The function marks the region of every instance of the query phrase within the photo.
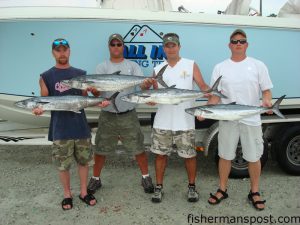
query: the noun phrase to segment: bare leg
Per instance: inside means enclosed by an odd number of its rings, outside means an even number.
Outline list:
[[[149,173],[148,170],[148,159],[146,153],[147,152],[143,152],[143,153],[136,155],[135,157],[141,171],[142,175],[145,175]]]
[[[192,157],[194,158],[189,158],[185,159],[185,165],[188,177],[188,180],[190,184],[195,184],[195,181],[197,169],[197,162],[196,157]]]
[[[161,155],[157,154],[156,157],[155,163],[156,177],[156,184],[163,184],[163,179],[165,170],[167,163],[167,156],[165,155]]]
[[[98,177],[100,177],[101,172],[105,162],[106,158],[106,156],[94,154],[94,159],[95,163],[93,167],[93,176]]]
[[[222,158],[219,159],[219,164],[218,168],[220,181],[219,186],[219,188],[223,191],[225,191],[227,187],[228,179],[230,173],[231,167],[231,160],[226,160]],[[222,194],[218,192],[214,194],[217,198],[221,198],[222,196]],[[211,198],[209,198],[209,200],[211,203],[215,203],[216,201],[215,199]]]
[[[72,195],[70,187],[70,174],[68,170],[63,170],[65,171],[59,171],[59,175],[61,183],[63,187],[64,193],[64,198],[72,198]],[[70,209],[71,207],[71,205],[67,205],[63,207],[66,209]]]
[[[80,180],[80,194],[83,198],[87,193],[87,184],[88,170],[89,170],[88,166],[86,166],[78,165],[78,172]]]
[[[78,170],[80,181],[80,188],[81,190],[80,195],[83,199],[87,194],[87,183],[89,167],[86,165],[87,166],[78,165]],[[90,203],[90,205],[94,205],[96,204],[96,200],[91,200]]]
[[[249,171],[251,186],[251,191],[254,192],[258,192],[259,190],[259,182],[261,171],[261,164],[259,159],[258,161],[254,162],[249,162],[248,171]],[[261,199],[261,197],[259,196],[253,196],[254,201],[260,201]],[[257,204],[257,207],[259,208],[263,208],[266,206],[263,204]]]

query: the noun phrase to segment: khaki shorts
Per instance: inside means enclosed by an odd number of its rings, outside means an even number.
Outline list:
[[[161,155],[171,155],[172,151],[177,152],[178,155],[183,158],[191,158],[196,156],[195,143],[195,130],[179,131],[164,130],[158,129],[153,128],[151,137],[152,137],[151,149],[150,149],[153,153]],[[176,144],[176,148],[172,148],[175,146]]]
[[[54,163],[58,168],[60,171],[69,170],[71,166],[73,159],[74,158],[77,163],[83,166],[88,165],[93,165],[93,157],[90,138],[86,139],[66,140],[57,140],[53,142],[52,149],[52,159]]]
[[[236,150],[239,139],[241,140],[243,158],[249,162],[254,162],[258,161],[261,157],[263,153],[263,137],[262,130],[261,126],[252,126],[241,123],[237,121],[219,121],[218,149],[218,155],[222,158],[228,160],[233,160],[236,155]]]
[[[112,154],[116,149],[118,143],[119,137],[128,154],[134,156],[140,154],[144,152],[144,137],[141,131],[140,124],[135,110],[122,114],[116,114],[108,112],[102,111],[99,116],[98,127],[95,140],[95,145],[96,145],[94,150],[95,154],[104,155]]]

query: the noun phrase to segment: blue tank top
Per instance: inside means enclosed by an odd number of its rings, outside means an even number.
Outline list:
[[[91,133],[90,128],[87,122],[86,116],[84,110],[81,110],[81,113],[77,113],[66,111],[51,111],[51,117],[49,129],[48,140],[51,141],[59,140],[80,139],[91,138]],[[60,83],[60,81],[73,78],[74,77],[86,74],[86,71],[72,67],[65,69],[60,69],[53,67],[40,75],[42,77],[47,87],[49,92],[49,96],[77,95],[82,95],[82,90],[72,89],[69,88]]]

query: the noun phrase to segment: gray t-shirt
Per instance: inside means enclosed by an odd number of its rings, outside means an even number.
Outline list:
[[[109,60],[107,60],[100,64],[96,66],[96,74],[109,74],[113,73],[117,71],[121,71],[120,74],[143,76],[143,72],[142,71],[138,64],[132,61],[125,59],[122,62],[118,63],[113,63]],[[120,99],[120,97],[131,93],[137,91],[139,87],[138,86],[132,88],[126,89],[120,92],[116,99],[116,105],[119,111],[122,112],[134,109],[136,104],[125,102]],[[101,92],[101,96],[108,98],[109,97],[116,92]],[[102,108],[103,111],[116,112],[112,106],[112,105],[107,106],[109,107]]]

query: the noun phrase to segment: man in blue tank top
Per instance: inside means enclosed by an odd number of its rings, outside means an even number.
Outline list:
[[[64,191],[64,198],[61,204],[63,210],[70,210],[73,206],[73,201],[70,184],[70,175],[69,170],[74,157],[78,165],[78,171],[80,179],[80,193],[79,198],[88,205],[93,206],[96,204],[96,200],[93,195],[87,193],[87,184],[89,165],[93,164],[93,158],[91,146],[91,134],[84,110],[81,110],[81,113],[77,113],[66,111],[51,111],[51,117],[49,129],[48,139],[53,142],[53,148],[52,157],[53,161],[57,166],[59,171],[59,175]],[[64,39],[55,39],[52,44],[52,54],[56,61],[55,66],[41,74],[39,82],[41,91],[41,96],[52,96],[75,95],[87,95],[87,91],[72,89],[65,86],[61,83],[62,80],[66,80],[81,75],[85,75],[86,71],[72,67],[69,62],[70,52],[70,47],[68,41]],[[44,111],[38,107],[32,111],[36,115],[41,115]],[[93,94],[97,90],[91,90]]]

